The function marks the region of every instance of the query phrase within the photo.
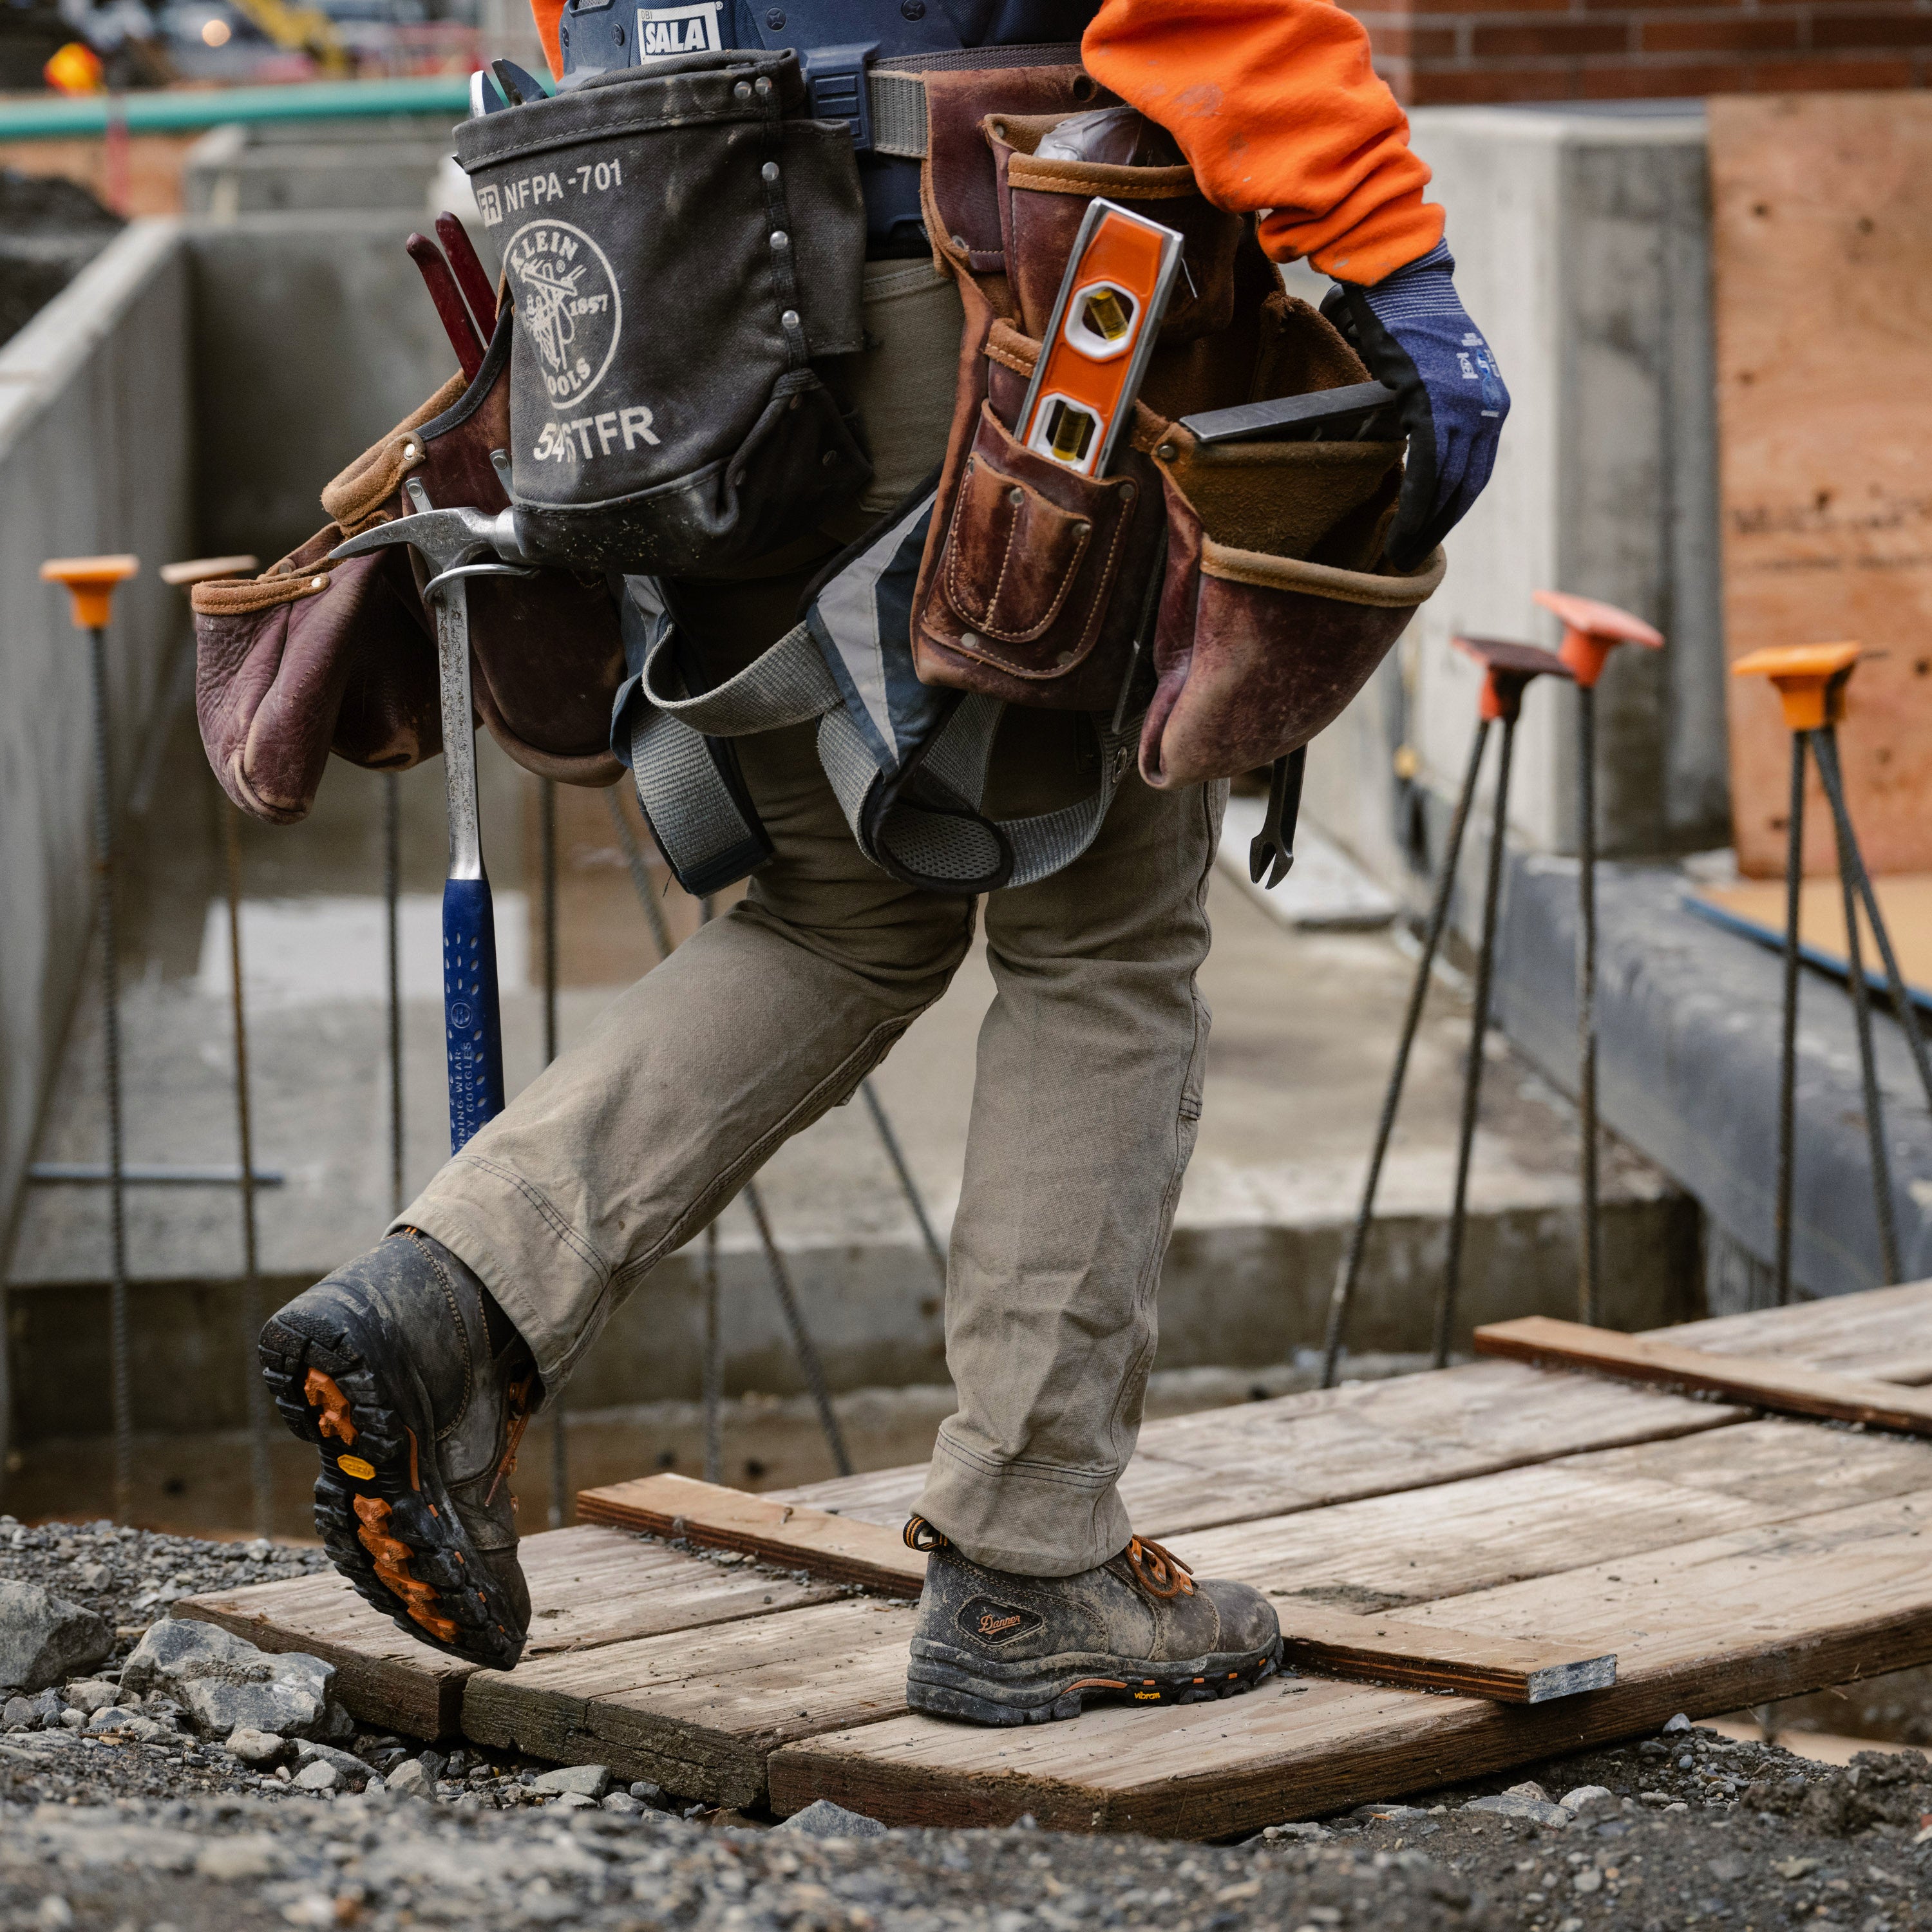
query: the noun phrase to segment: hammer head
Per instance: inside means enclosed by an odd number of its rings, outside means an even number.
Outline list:
[[[418,550],[434,576],[484,555],[502,555],[514,562],[521,560],[509,512],[488,516],[473,508],[429,508],[376,526],[337,546],[328,555],[332,562],[396,544],[406,544]]]

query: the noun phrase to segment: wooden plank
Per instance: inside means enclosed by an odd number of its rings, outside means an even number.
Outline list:
[[[916,1598],[923,1583],[926,1558],[908,1547],[899,1534],[864,1520],[849,1520],[803,1503],[787,1502],[671,1474],[661,1474],[627,1483],[578,1492],[577,1514],[585,1520],[746,1554],[784,1568],[802,1569],[817,1579],[861,1586],[890,1595]]]
[[[1473,1682],[1490,1631],[1465,1624],[1455,1609],[1474,1592],[1610,1557],[1642,1562],[1654,1552],[1853,1503],[1932,1490],[1932,1446],[1892,1437],[1838,1436],[1788,1422],[1769,1420],[1667,1442],[1634,1445],[1409,1495],[1387,1496],[1177,1540],[1175,1550],[1207,1574],[1235,1574],[1274,1591],[1286,1628],[1379,1650],[1384,1676],[1429,1640],[1414,1621],[1425,1604],[1439,1622],[1434,1664],[1458,1663]],[[875,1601],[836,1604],[690,1637],[616,1645],[472,1678],[464,1698],[464,1729],[477,1741],[561,1760],[598,1762],[712,1802],[754,1802],[775,1739],[901,1717],[910,1608]],[[1589,1663],[1616,1651],[1616,1642],[1576,1646],[1558,1631],[1558,1657],[1542,1645],[1539,1664]],[[1403,1612],[1394,1640],[1375,1638],[1376,1616],[1346,1617],[1399,1606]]]
[[[564,1762],[596,1762],[628,1778],[650,1778],[680,1796],[730,1807],[763,1802],[769,1756],[788,1742],[902,1713],[908,1646],[915,1613],[911,1605],[877,1598],[850,1600],[695,1633],[660,1636],[523,1664],[513,1673],[476,1671],[465,1682],[462,1728],[474,1742]]]
[[[670,1475],[579,1495],[579,1513],[711,1546],[736,1550],[820,1577],[866,1585],[888,1595],[916,1599],[922,1586],[927,1559],[882,1527]],[[1498,1646],[1489,1641],[1304,1605],[1296,1609],[1292,1643],[1298,1661],[1310,1668],[1531,1702],[1598,1688],[1614,1679],[1614,1658],[1515,1642]]]
[[[762,1575],[750,1567],[726,1568],[608,1528],[580,1526],[524,1538],[519,1551],[532,1595],[532,1616],[526,1661],[569,1654],[662,1632],[751,1618],[834,1599],[835,1586]],[[473,1667],[412,1640],[356,1595],[344,1579],[332,1572],[180,1600],[174,1613],[218,1624],[270,1652],[305,1651],[337,1666],[338,1695],[360,1722],[431,1740],[460,1732],[463,1682]]]
[[[1616,1681],[1617,1657],[1595,1646],[1537,1639],[1500,1640],[1397,1617],[1359,1616],[1298,1604],[1284,1627],[1284,1664],[1330,1677],[1356,1678],[1446,1690],[1514,1704],[1536,1704],[1606,1688]]]
[[[1455,1624],[1446,1604],[1503,1584],[1932,1488],[1932,1444],[1889,1435],[1854,1436],[1791,1421],[1769,1420],[1693,1438],[1602,1452],[1436,1488],[1176,1538],[1169,1546],[1199,1575],[1238,1576],[1274,1596],[1286,1627],[1294,1627],[1305,1608],[1407,1616],[1427,1604]]]
[[[1932,868],[1932,713],[1924,702],[1916,641],[1932,628],[1932,506],[1924,489],[1923,450],[1932,419],[1932,334],[1898,322],[1917,312],[1932,265],[1932,98],[1903,92],[1714,98],[1708,110],[1726,652],[1732,658],[1765,644],[1852,638],[1889,653],[1857,669],[1840,736],[1851,813],[1868,865],[1880,874]],[[1785,859],[1790,739],[1766,680],[1727,678],[1733,830],[1743,870],[1755,877],[1780,877]],[[1806,816],[1805,870],[1828,874],[1834,866],[1831,817],[1814,778]]]
[[[1932,1382],[1932,1281],[1921,1281],[1647,1331],[1646,1337],[1719,1354],[1739,1354],[1798,1362],[1815,1370],[1868,1376],[1881,1382],[1910,1384]]]
[[[1609,1383],[1558,1380],[1520,1364],[1491,1362],[1204,1412],[1148,1425],[1120,1488],[1136,1530],[1163,1539],[1191,1531],[1420,1488],[1599,1448],[1690,1434],[1744,1420],[1748,1413]],[[916,1502],[924,1480],[924,1465],[778,1492],[770,1499],[803,1503],[897,1530]]]
[[[1264,1515],[1459,1478],[1617,1444],[1656,1439],[1743,1419],[1697,1405],[1661,1408],[1582,1401],[1574,1383],[1557,1384],[1491,1362],[1327,1392],[1312,1392],[1159,1420],[1145,1426],[1121,1488],[1137,1528],[1159,1538],[1239,1520],[1258,1489]],[[1901,1383],[1932,1382],[1932,1281],[1918,1282],[1654,1330],[1650,1336],[1720,1353],[1789,1358],[1810,1366]],[[807,1504],[896,1531],[917,1504],[926,1466],[920,1463],[767,1493],[771,1500]],[[1292,1458],[1294,1493],[1265,1464]]]
[[[1208,1706],[1096,1712],[1073,1724],[986,1732],[908,1716],[788,1744],[770,1760],[770,1802],[788,1814],[821,1796],[896,1825],[1004,1826],[1030,1812],[1044,1828],[1215,1838],[1355,1803],[1389,1798],[1652,1730],[1678,1708],[1697,1717],[1932,1660],[1932,1585],[1926,1555],[1932,1490],[1659,1551],[1640,1565],[1622,1558],[1443,1604],[1436,1614],[1466,1630],[1615,1642],[1618,1682],[1588,1696],[1529,1707],[1322,1681],[1265,1685],[1247,1697]]]
[[[1922,1011],[1932,1009],[1932,873],[1914,873],[1874,878],[1873,886],[1910,999]],[[1719,926],[1780,951],[1784,944],[1787,902],[1784,880],[1767,879],[1692,888],[1684,897],[1686,908]],[[1844,979],[1850,970],[1843,892],[1835,874],[1804,880],[1800,894],[1799,947],[1805,962]],[[1889,990],[1868,914],[1861,902],[1857,914],[1864,971],[1875,997],[1886,1000]]]
[[[1655,1340],[1540,1316],[1478,1327],[1472,1338],[1477,1352],[1694,1390],[1785,1413],[1855,1423],[1913,1434],[1932,1434],[1932,1393],[1866,1378],[1835,1375],[1774,1360],[1718,1354]]]

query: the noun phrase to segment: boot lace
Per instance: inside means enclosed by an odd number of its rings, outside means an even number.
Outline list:
[[[1142,1586],[1150,1596],[1164,1600],[1194,1593],[1196,1586],[1189,1566],[1158,1543],[1136,1535],[1131,1538],[1124,1552],[1126,1562]]]
[[[532,1374],[510,1385],[506,1393],[512,1417],[504,1456],[498,1465],[488,1490],[482,1500],[485,1507],[491,1502],[505,1478],[514,1473],[517,1467],[518,1451],[532,1412],[530,1397],[536,1378]]]

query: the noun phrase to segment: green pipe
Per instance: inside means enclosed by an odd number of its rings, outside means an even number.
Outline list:
[[[248,124],[374,116],[446,114],[460,119],[469,112],[468,77],[444,76],[202,89],[138,91],[112,97],[104,94],[8,100],[0,105],[0,141],[96,136],[106,134],[111,104],[131,134],[194,131],[236,122]]]

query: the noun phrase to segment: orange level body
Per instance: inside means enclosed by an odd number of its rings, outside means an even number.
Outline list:
[[[1020,441],[1083,474],[1103,473],[1138,390],[1180,256],[1181,238],[1176,232],[1102,200],[1091,206],[1062,285],[1018,429]]]

